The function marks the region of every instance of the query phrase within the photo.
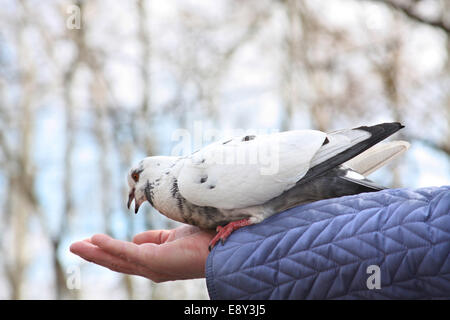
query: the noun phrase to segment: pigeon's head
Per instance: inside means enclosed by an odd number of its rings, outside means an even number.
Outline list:
[[[139,162],[138,164],[130,169],[127,177],[127,181],[129,186],[129,195],[127,205],[128,209],[129,209],[133,200],[135,201],[135,213],[137,213],[141,204],[147,200],[146,192],[150,192],[150,188],[155,185],[164,174],[168,172],[175,162],[175,157],[156,156],[152,157],[148,157]]]

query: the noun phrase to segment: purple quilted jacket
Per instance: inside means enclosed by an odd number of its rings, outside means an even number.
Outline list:
[[[218,244],[208,256],[206,268],[207,287],[211,299],[413,299],[450,298],[450,186],[415,189],[392,189],[320,201],[296,207],[271,217],[259,224],[243,228],[233,233],[224,245]]]

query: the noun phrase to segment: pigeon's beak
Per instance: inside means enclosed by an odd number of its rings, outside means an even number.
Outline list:
[[[135,198],[135,188],[132,188],[132,189],[129,194],[127,205],[127,208],[130,209],[131,204]]]
[[[135,201],[135,214],[137,214],[140,206],[140,204],[136,199]]]
[[[131,204],[133,201],[134,199],[135,206],[135,210],[134,208],[135,214],[137,214],[141,204],[142,204],[142,202],[135,198],[135,188],[132,188],[132,189],[129,194],[127,205],[127,208],[130,209]]]

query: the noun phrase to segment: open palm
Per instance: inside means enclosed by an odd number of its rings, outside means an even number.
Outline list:
[[[175,280],[200,278],[205,277],[205,265],[208,254],[208,245],[215,233],[205,231],[193,226],[184,225],[175,229],[169,230],[151,230],[136,235],[132,242],[117,240],[103,234],[97,234],[88,239],[71,244],[70,250],[84,259],[118,272],[142,276],[157,282]]]

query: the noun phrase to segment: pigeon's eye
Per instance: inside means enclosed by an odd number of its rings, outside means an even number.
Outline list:
[[[133,172],[131,176],[136,183],[139,179],[139,173],[135,172],[134,173]]]

